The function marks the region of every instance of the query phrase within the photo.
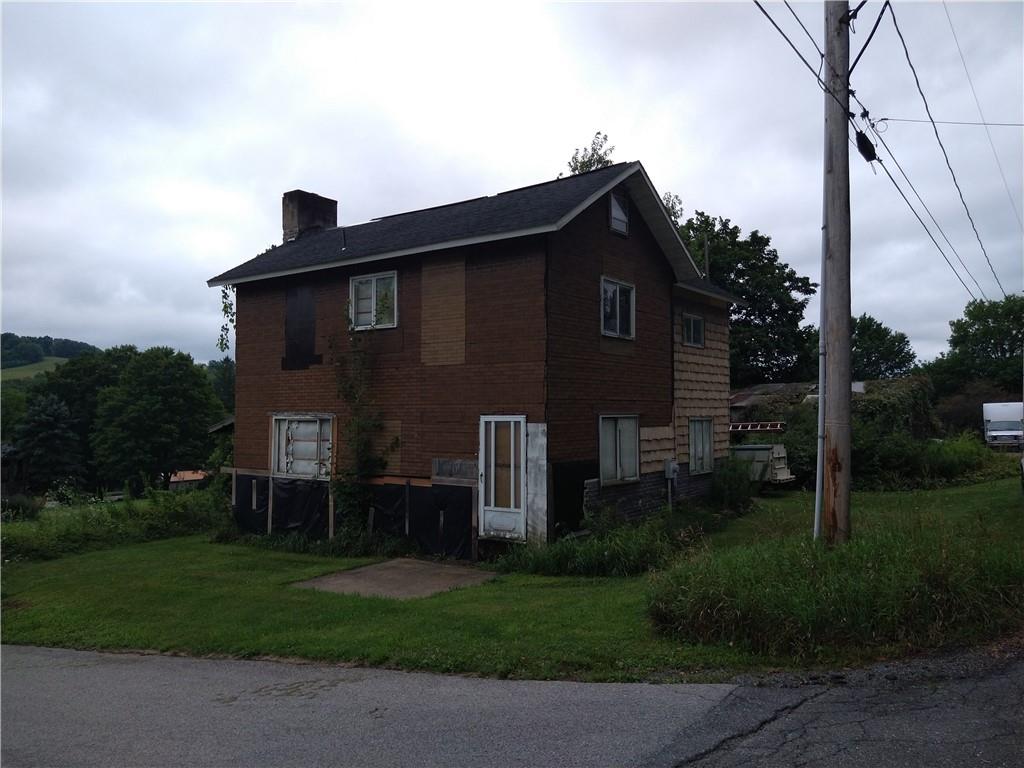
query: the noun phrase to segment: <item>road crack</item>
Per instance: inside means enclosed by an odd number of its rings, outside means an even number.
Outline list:
[[[724,737],[710,747],[675,764],[675,768],[681,768],[685,766],[692,765],[714,754],[720,750],[736,742],[757,734],[766,727],[827,693],[830,689],[824,688],[793,703],[777,708],[769,715],[748,728]]]

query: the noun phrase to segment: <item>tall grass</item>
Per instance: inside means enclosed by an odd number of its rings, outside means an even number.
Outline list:
[[[151,492],[146,499],[45,509],[36,520],[6,523],[0,529],[0,553],[5,561],[51,559],[78,552],[211,530],[222,523],[227,514],[226,502],[223,496],[210,491],[187,492]]]
[[[832,654],[837,649],[881,647],[900,649],[934,648],[989,637],[1024,624],[1024,542],[990,539],[982,521],[947,524],[935,519],[930,524],[899,522],[859,534],[851,543],[830,550],[807,539],[764,540],[725,549],[705,549],[681,560],[653,581],[649,599],[649,613],[658,629],[687,642],[733,644],[754,652],[808,658]]]

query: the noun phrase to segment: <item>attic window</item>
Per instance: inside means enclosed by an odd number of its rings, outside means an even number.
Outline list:
[[[394,328],[397,324],[397,286],[396,271],[353,277],[350,282],[350,303],[351,319],[355,329],[360,330],[379,328]]]
[[[629,218],[629,201],[625,194],[618,192],[613,192],[609,195],[610,205],[610,229],[615,232],[628,236]]]

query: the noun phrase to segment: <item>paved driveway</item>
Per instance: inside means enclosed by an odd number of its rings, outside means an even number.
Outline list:
[[[2,649],[2,761],[5,768],[24,766],[516,766],[843,765],[1019,766],[1024,758],[1024,662],[1012,658],[942,680],[879,675],[845,685],[667,685],[500,681],[310,664],[194,659],[151,655],[109,654],[8,646]]]

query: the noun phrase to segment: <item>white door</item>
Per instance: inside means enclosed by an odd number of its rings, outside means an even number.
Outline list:
[[[479,475],[479,494],[480,504],[479,535],[483,538],[497,538],[526,541],[526,489],[525,485],[526,441],[526,416],[482,416],[480,422]]]

